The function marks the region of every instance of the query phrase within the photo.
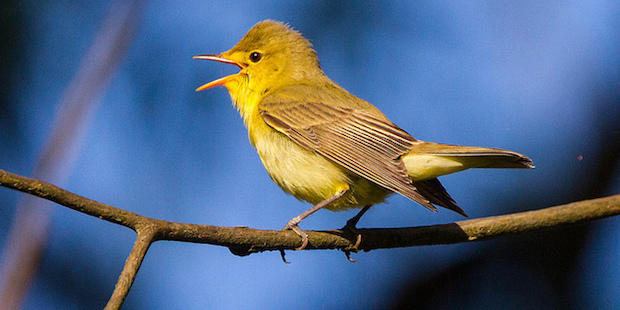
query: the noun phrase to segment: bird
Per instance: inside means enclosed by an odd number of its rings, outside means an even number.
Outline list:
[[[269,176],[284,192],[312,204],[311,208],[288,221],[283,230],[292,230],[301,237],[301,245],[297,250],[304,249],[308,244],[308,234],[297,225],[313,213],[323,208],[334,211],[362,208],[358,214],[347,222],[347,226],[355,227],[361,216],[372,206],[382,202],[392,194],[397,193],[433,211],[439,206],[467,216],[436,177],[472,168],[533,168],[532,160],[524,155],[503,149],[465,146],[427,142],[415,138],[392,122],[374,105],[351,94],[328,77],[321,68],[317,54],[310,42],[290,26],[279,21],[265,20],[254,25],[232,49],[218,54],[198,55],[193,58],[236,65],[241,71],[199,86],[196,92],[223,85],[228,91],[234,106],[239,112],[248,131],[249,140],[256,150]]]

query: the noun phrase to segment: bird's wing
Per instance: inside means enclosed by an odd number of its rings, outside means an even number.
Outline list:
[[[352,97],[344,98],[335,98],[325,94],[304,96],[304,102],[294,99],[284,93],[280,95],[276,94],[266,96],[259,105],[260,114],[267,124],[287,136],[300,145],[316,152],[357,174],[385,188],[411,199],[432,210],[437,210],[424,196],[419,193],[409,178],[401,156],[407,153],[417,140],[385,118],[377,117],[359,107],[360,103],[356,102],[346,105],[340,103],[332,104],[334,99],[353,100],[362,100]]]

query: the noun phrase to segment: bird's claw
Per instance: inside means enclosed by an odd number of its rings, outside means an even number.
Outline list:
[[[293,231],[301,237],[302,241],[302,243],[300,247],[295,248],[296,251],[302,250],[306,248],[308,244],[308,234],[301,229],[298,225],[291,220],[282,230],[284,231],[287,230],[291,230]]]
[[[362,235],[358,233],[355,245],[352,247],[357,251],[358,249],[362,239]]]
[[[359,260],[353,259],[350,257],[351,251],[344,251],[345,254],[347,259],[351,262],[354,263],[358,261]]]
[[[280,251],[281,257],[284,263],[289,264],[290,264],[290,262],[286,260],[285,255],[285,251],[282,249],[278,250]]]

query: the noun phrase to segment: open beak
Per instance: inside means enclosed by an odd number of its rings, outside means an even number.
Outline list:
[[[236,79],[239,75],[239,73],[235,74],[229,75],[213,81],[203,85],[196,89],[196,91],[200,91],[225,84]],[[203,59],[216,61],[224,63],[233,64],[237,66],[242,69],[246,68],[244,65],[229,59],[223,57],[221,53],[216,55],[198,55],[193,57],[193,59]]]

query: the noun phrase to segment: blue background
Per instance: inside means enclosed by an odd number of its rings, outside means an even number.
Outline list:
[[[152,1],[147,5],[134,40],[85,128],[84,135],[63,187],[81,195],[153,218],[202,224],[278,229],[310,205],[285,194],[271,182],[247,138],[247,133],[224,88],[194,93],[196,87],[237,70],[234,66],[190,59],[195,55],[221,52],[230,49],[257,21],[270,18],[288,23],[312,41],[328,76],[354,94],[376,105],[394,122],[420,140],[505,148],[529,155],[537,167],[533,170],[490,170],[468,171],[441,178],[442,183],[472,218],[540,208],[619,192],[620,96],[620,1],[561,2],[517,1],[438,2],[234,1]],[[277,251],[237,258],[223,247],[173,242],[156,242],[149,251],[123,309],[189,309],[342,308],[361,309],[412,306],[434,309],[512,309],[620,308],[620,218],[565,230],[534,233],[477,243],[374,251],[352,255],[360,262],[350,264],[339,251],[286,252],[291,264],[283,264]],[[8,1],[2,10],[3,57],[0,120],[0,169],[29,176],[49,134],[60,99],[109,10],[108,2],[56,1]],[[25,300],[25,309],[102,309],[110,295],[135,238],[130,230],[52,204],[54,218],[40,272]],[[434,214],[398,195],[365,214],[357,227],[401,227],[445,223],[463,219],[458,214],[444,210]],[[320,211],[302,223],[304,229],[340,228],[355,212]],[[20,193],[0,188],[0,233],[6,237]],[[0,238],[0,253],[6,248],[6,238]]]

